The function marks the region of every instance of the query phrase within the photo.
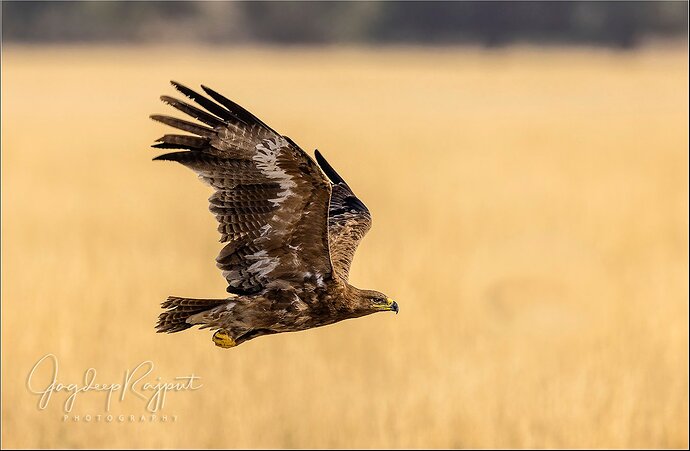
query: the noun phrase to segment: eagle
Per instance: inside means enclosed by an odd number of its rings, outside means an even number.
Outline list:
[[[221,348],[231,348],[263,335],[305,330],[384,311],[398,312],[398,304],[381,292],[356,288],[348,282],[350,267],[357,247],[371,226],[371,213],[317,149],[313,159],[290,138],[277,132],[247,110],[214,90],[202,85],[204,95],[173,81],[174,88],[194,103],[162,95],[163,102],[196,120],[196,122],[163,115],[151,115],[151,119],[187,133],[163,135],[152,147],[160,149],[176,149],[153,159],[179,163],[193,170],[199,178],[213,188],[209,207],[219,223],[220,242],[226,243],[215,260],[227,283],[228,297],[220,299],[199,299],[171,296],[164,302],[156,326],[157,332],[170,333],[182,331],[196,325],[214,331],[212,341]]]

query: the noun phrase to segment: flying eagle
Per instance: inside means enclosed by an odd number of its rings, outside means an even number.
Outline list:
[[[170,82],[178,91],[195,102],[197,106],[166,96],[160,97],[163,102],[199,121],[193,122],[162,115],[151,115],[152,119],[191,134],[166,134],[155,142],[154,148],[183,150],[164,154],[153,159],[178,162],[195,171],[215,191],[209,199],[211,211],[219,222],[220,241],[226,243],[216,260],[227,282],[230,297],[223,299],[194,299],[170,296],[165,302],[156,327],[158,332],[178,332],[196,325],[214,330],[213,341],[218,347],[229,348],[263,335],[303,330],[383,311],[399,312],[397,303],[380,292],[356,288],[348,283],[349,270],[356,248],[371,226],[370,212],[341,177],[316,149],[316,162],[288,137],[278,133],[247,110],[213,90],[201,85],[208,98],[176,82]]]

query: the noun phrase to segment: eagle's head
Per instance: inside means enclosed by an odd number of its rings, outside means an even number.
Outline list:
[[[365,290],[363,293],[363,297],[367,308],[371,310],[371,313],[382,311],[394,311],[396,314],[400,311],[397,303],[385,294],[371,290]]]

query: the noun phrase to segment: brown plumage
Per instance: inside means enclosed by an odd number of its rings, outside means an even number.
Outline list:
[[[348,283],[349,269],[358,245],[371,226],[370,212],[317,150],[316,162],[289,138],[279,134],[245,109],[209,88],[201,86],[209,98],[172,81],[173,86],[199,107],[167,96],[160,97],[162,101],[195,119],[198,123],[161,115],[151,115],[152,119],[190,134],[167,134],[156,141],[155,148],[182,149],[153,159],[179,162],[195,171],[215,191],[209,199],[211,211],[219,222],[220,241],[226,243],[217,258],[217,264],[227,281],[230,297],[223,299],[191,299],[171,296],[165,302],[156,327],[158,332],[178,332],[194,325],[215,330],[213,342],[220,347],[232,347],[257,336],[308,329],[381,311],[398,311],[398,305],[382,293],[358,289]]]

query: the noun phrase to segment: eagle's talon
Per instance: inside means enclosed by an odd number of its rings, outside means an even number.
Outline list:
[[[236,342],[226,331],[222,330],[218,330],[213,335],[212,339],[215,345],[222,348],[231,348],[236,346]]]

